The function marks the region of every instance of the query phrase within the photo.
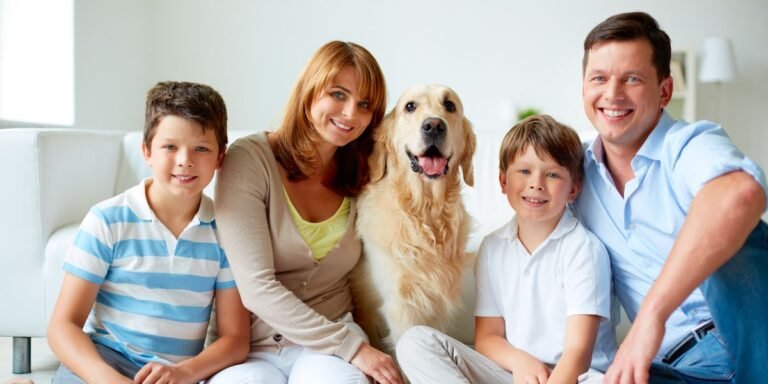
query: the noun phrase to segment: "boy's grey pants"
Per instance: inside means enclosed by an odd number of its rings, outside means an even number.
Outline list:
[[[95,344],[97,350],[104,361],[123,375],[132,379],[141,368],[133,363],[126,357],[120,353],[100,344]],[[83,380],[61,363],[52,380],[52,384],[84,384]]]
[[[398,362],[404,373],[413,384],[450,383],[490,383],[508,384],[513,383],[513,374],[461,342],[434,329],[423,326],[417,326],[408,330],[397,342],[396,351]],[[602,375],[589,373],[582,375],[579,379],[580,384],[602,383]]]

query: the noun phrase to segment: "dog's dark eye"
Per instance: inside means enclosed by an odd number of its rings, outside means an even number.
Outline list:
[[[409,102],[405,104],[405,110],[408,112],[413,112],[416,108],[416,104],[413,102]]]
[[[453,102],[449,100],[445,100],[444,103],[444,105],[446,109],[448,112],[452,112],[456,111],[456,107],[454,103]]]

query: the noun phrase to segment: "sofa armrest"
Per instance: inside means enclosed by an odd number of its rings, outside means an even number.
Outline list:
[[[124,132],[103,132],[48,128],[23,128],[19,129],[0,129],[0,172],[3,182],[0,191],[0,211],[7,215],[0,222],[0,292],[0,308],[5,308],[11,316],[0,316],[0,336],[44,336],[46,327],[45,298],[46,283],[43,272],[45,245],[51,233],[58,228],[81,220],[91,205],[113,194],[121,149],[120,145]]]

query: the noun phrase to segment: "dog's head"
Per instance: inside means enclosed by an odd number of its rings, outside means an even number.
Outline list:
[[[404,92],[393,109],[384,118],[375,135],[376,144],[370,159],[371,179],[375,182],[383,177],[389,168],[404,166],[427,181],[439,180],[457,171],[460,166],[466,184],[472,186],[473,182],[472,158],[475,150],[475,137],[471,124],[464,116],[461,100],[453,90],[443,85],[417,85]]]

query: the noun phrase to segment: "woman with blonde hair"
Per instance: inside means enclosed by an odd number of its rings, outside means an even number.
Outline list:
[[[215,211],[221,240],[245,306],[252,312],[251,354],[245,363],[224,370],[211,379],[210,383],[353,383],[368,382],[366,375],[381,383],[401,383],[402,379],[391,357],[369,346],[360,327],[353,321],[348,274],[360,258],[362,248],[355,229],[355,198],[369,179],[367,159],[373,148],[373,131],[384,116],[386,91],[382,72],[373,56],[365,48],[353,43],[334,41],[320,47],[303,71],[288,101],[283,121],[277,131],[258,133],[238,140],[230,146],[218,176],[216,187]]]

